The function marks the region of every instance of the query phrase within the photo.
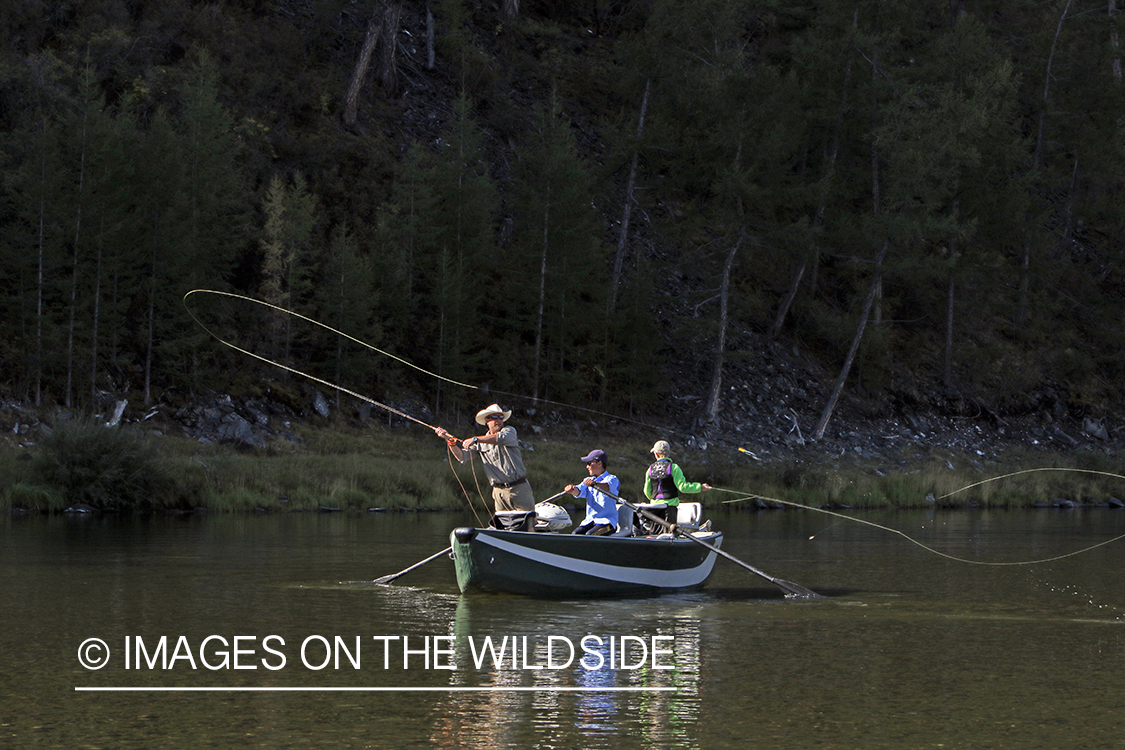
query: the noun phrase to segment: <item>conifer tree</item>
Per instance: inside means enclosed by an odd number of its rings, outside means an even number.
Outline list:
[[[469,96],[462,92],[433,172],[435,204],[433,224],[438,255],[435,283],[438,326],[437,337],[438,373],[450,377],[488,377],[491,354],[483,344],[507,312],[491,297],[498,269],[496,246],[495,219],[498,212],[498,198],[489,175],[483,148],[483,135],[471,117]]]
[[[192,384],[196,381],[201,356],[210,343],[207,336],[185,314],[179,298],[192,288],[226,289],[241,241],[246,215],[248,192],[242,169],[243,150],[232,116],[219,100],[218,70],[210,56],[203,52],[191,70],[181,93],[182,109],[178,130],[181,134],[184,164],[183,182],[178,209],[181,215],[185,234],[177,239],[178,259],[183,263],[176,271],[178,284],[172,288],[169,302],[174,312],[164,349],[168,365],[190,375]]]
[[[381,295],[381,308],[391,344],[404,350],[413,342],[434,340],[436,309],[433,303],[439,252],[438,206],[435,192],[438,188],[435,172],[435,159],[425,146],[415,143],[408,150],[404,158],[397,166],[390,202],[381,209],[377,239],[378,249],[373,258],[387,292]]]
[[[530,351],[521,351],[512,361],[527,364],[531,396],[551,399],[584,397],[598,392],[593,369],[604,353],[600,350],[601,314],[607,289],[604,255],[600,254],[590,178],[576,150],[570,124],[561,111],[557,97],[552,97],[548,106],[536,112],[521,151],[514,202],[515,239],[503,266],[506,297],[514,303],[520,323],[520,340],[530,342]]]
[[[805,288],[810,296],[815,294],[822,245],[826,240],[828,218],[835,205],[844,202],[840,173],[844,172],[841,155],[848,147],[845,137],[848,130],[856,99],[854,70],[857,66],[856,40],[858,28],[859,7],[827,7],[808,28],[794,40],[792,47],[792,66],[799,83],[806,140],[801,148],[803,177],[815,197],[815,203],[809,205],[807,218],[799,216],[792,228],[794,249],[788,289],[781,299],[769,333],[771,339],[780,334],[799,292]]]
[[[166,340],[165,335],[174,312],[167,298],[168,287],[175,283],[180,264],[175,251],[177,238],[187,232],[182,220],[183,213],[174,209],[182,205],[182,192],[185,173],[182,144],[166,111],[162,109],[157,111],[140,140],[136,155],[138,173],[133,185],[138,225],[136,271],[143,284],[137,302],[143,301],[143,335],[130,343],[142,362],[143,382],[143,401],[146,406],[152,402],[153,368],[159,366],[157,350]]]
[[[184,88],[178,92],[182,106],[179,116],[161,107],[144,130],[136,155],[137,172],[132,184],[139,222],[138,247],[145,256],[143,264],[148,296],[143,347],[144,403],[151,403],[153,366],[159,366],[171,384],[192,385],[199,363],[199,348],[206,343],[206,336],[189,318],[180,301],[186,292],[195,288],[224,288],[237,247],[237,228],[245,203],[245,188],[239,171],[238,144],[231,119],[218,100],[216,77],[205,56]]]
[[[703,349],[711,371],[707,412],[713,420],[718,414],[727,327],[739,316],[729,303],[745,304],[764,280],[745,278],[738,261],[751,247],[783,250],[792,243],[793,162],[803,130],[799,106],[802,96],[794,78],[755,58],[763,37],[748,3],[707,2],[690,6],[665,1],[657,4],[646,28],[643,59],[653,60],[651,73],[659,85],[651,107],[649,127],[653,128],[650,169],[665,175],[660,197],[685,208],[660,227],[688,248],[669,265],[679,273],[708,279],[700,286],[707,291],[677,333],[692,341],[691,351]],[[758,263],[757,274],[777,263]]]
[[[288,307],[289,294],[286,288],[287,269],[290,253],[286,245],[287,209],[287,190],[283,177],[275,173],[271,178],[263,203],[263,211],[266,218],[261,241],[262,261],[260,295],[265,302],[280,307]],[[285,322],[283,316],[270,313],[269,322],[271,343],[280,349]]]
[[[21,160],[18,166],[5,175],[5,189],[11,199],[12,215],[2,239],[4,307],[11,313],[5,316],[5,338],[13,344],[7,359],[24,396],[37,406],[43,403],[45,389],[54,391],[52,378],[55,374],[53,352],[60,351],[55,279],[64,262],[65,217],[56,198],[63,190],[63,154],[59,129],[48,112],[40,106],[22,129],[13,135],[13,146],[19,149]]]
[[[332,228],[328,241],[314,266],[311,307],[315,319],[358,340],[374,346],[382,346],[381,328],[375,314],[380,307],[371,260],[360,253],[356,237],[345,222]],[[372,386],[373,358],[370,352],[341,335],[317,333],[317,341],[328,344],[314,354],[316,360],[325,360],[321,370],[335,382],[351,389],[369,390]],[[340,407],[341,393],[337,391],[336,406]]]
[[[132,178],[131,147],[134,139],[132,126],[128,119],[110,111],[94,80],[92,67],[87,63],[80,74],[78,105],[66,129],[72,136],[69,152],[70,172],[76,180],[69,203],[72,207],[73,259],[68,354],[68,382],[82,395],[83,389],[77,389],[78,373],[88,364],[89,397],[95,400],[98,389],[98,374],[102,359],[99,348],[103,317],[116,335],[122,321],[116,309],[102,306],[103,282],[106,274],[119,272],[123,245],[129,241],[124,229],[129,221],[128,183]]]
[[[316,200],[309,190],[304,176],[298,172],[293,175],[291,188],[283,176],[276,174],[272,176],[263,206],[266,220],[262,242],[263,258],[261,295],[266,302],[284,309],[296,310],[304,306],[309,300],[313,287],[310,277],[312,260],[309,256],[317,211]],[[293,317],[282,313],[273,311],[269,316],[273,344],[282,362],[290,364],[292,360],[293,338]]]

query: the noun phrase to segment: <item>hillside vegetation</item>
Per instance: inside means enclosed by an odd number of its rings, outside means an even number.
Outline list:
[[[233,3],[150,0],[41,3],[11,0],[0,13],[0,307],[0,390],[15,403],[93,412],[126,397],[134,421],[157,404],[178,405],[212,389],[260,397],[279,370],[217,343],[215,338],[379,400],[415,394],[434,415],[470,414],[484,397],[532,405],[534,399],[719,432],[750,418],[819,439],[842,429],[834,412],[878,417],[961,416],[996,424],[1022,417],[1112,423],[1122,391],[1122,182],[1125,171],[1125,107],[1116,6],[1062,2],[771,2],[760,0],[529,2],[288,0]],[[184,295],[195,288],[235,293],[294,311],[355,339],[235,296]],[[356,341],[417,365],[421,373]]]

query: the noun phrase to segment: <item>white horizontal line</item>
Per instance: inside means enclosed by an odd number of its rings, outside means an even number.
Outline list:
[[[675,687],[520,687],[486,686],[480,687],[462,686],[436,687],[281,687],[273,686],[225,687],[221,686],[205,687],[157,687],[74,687],[75,692],[674,692],[679,689]]]

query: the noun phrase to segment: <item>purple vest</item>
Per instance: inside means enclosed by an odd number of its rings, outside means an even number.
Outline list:
[[[647,477],[651,480],[654,500],[668,500],[677,498],[679,493],[672,476],[673,463],[669,461],[658,461],[649,466]]]

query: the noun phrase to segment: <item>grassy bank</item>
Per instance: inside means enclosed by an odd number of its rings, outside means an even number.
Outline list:
[[[950,508],[973,507],[1011,508],[1030,507],[1067,501],[1081,505],[1100,505],[1125,495],[1125,477],[1119,476],[1118,462],[1101,454],[1057,454],[1040,452],[1035,454],[1013,453],[1006,461],[987,467],[975,466],[971,458],[963,456],[933,456],[897,470],[887,470],[876,467],[835,470],[816,460],[732,471],[732,488],[745,488],[749,497],[741,501],[731,492],[723,500],[751,503],[757,507],[774,502],[822,507],[840,507],[861,509],[945,507]]]
[[[219,512],[398,509],[463,509],[469,501],[481,512],[491,505],[489,489],[479,464],[452,464],[439,440],[421,429],[303,429],[300,444],[279,440],[262,449],[239,449],[172,436],[150,437],[82,425],[62,440],[58,436],[24,448],[11,436],[0,441],[0,510],[59,511],[82,503],[96,508],[146,510],[207,510]],[[752,509],[775,500],[818,507],[887,508],[988,506],[1021,507],[1063,499],[1094,505],[1125,494],[1125,481],[1112,475],[1118,466],[1111,456],[1090,453],[1014,455],[1003,465],[975,468],[970,457],[934,456],[891,471],[873,466],[836,469],[828,460],[811,454],[782,463],[758,464],[736,451],[713,448],[707,452],[684,450],[678,459],[690,481],[706,481],[720,489],[703,499],[711,507],[727,501]],[[595,446],[606,450],[627,499],[640,500],[651,437],[621,434],[594,441],[570,437],[532,438],[524,457],[537,498],[546,498],[586,475],[580,457]]]

